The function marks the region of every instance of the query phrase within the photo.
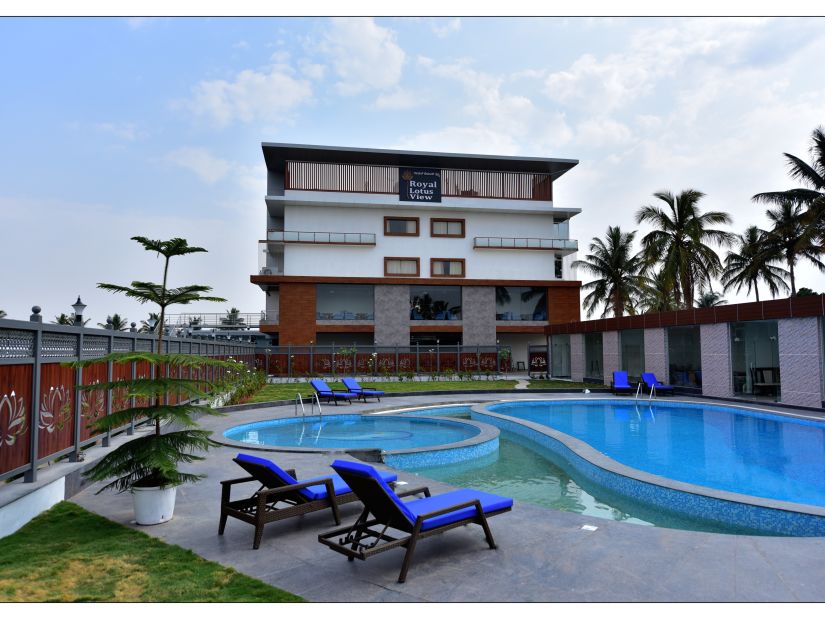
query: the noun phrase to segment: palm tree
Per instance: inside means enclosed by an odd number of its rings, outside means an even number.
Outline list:
[[[767,286],[773,298],[780,292],[786,293],[790,290],[784,279],[788,275],[788,271],[771,263],[779,260],[782,256],[765,242],[768,233],[755,226],[749,226],[742,235],[736,235],[736,246],[734,250],[728,251],[725,261],[725,268],[721,275],[721,281],[724,286],[724,291],[733,290],[738,293],[745,286],[748,294],[754,289],[757,303],[760,301],[758,283],[761,279]]]
[[[667,280],[666,273],[661,269],[651,277],[647,276],[642,277],[640,288],[641,292],[636,301],[638,313],[662,312],[671,311],[678,309],[674,296],[672,287]]]
[[[717,307],[728,303],[723,299],[721,294],[710,290],[712,291],[701,291],[699,298],[696,301],[696,308],[704,308]]]
[[[116,313],[110,316],[107,316],[107,323],[98,323],[98,327],[99,326],[106,329],[110,328],[117,331],[126,331],[129,327],[128,320],[126,317],[122,317]]]
[[[801,204],[791,199],[785,199],[778,203],[777,207],[766,212],[767,217],[774,225],[765,238],[764,247],[767,252],[781,254],[788,265],[792,298],[796,296],[795,273],[796,264],[802,259],[810,261],[821,271],[825,271],[825,265],[819,258],[823,252],[822,247],[815,242],[819,233],[816,227],[809,224],[807,216]]]
[[[56,317],[52,322],[55,324],[71,326],[75,326],[76,316],[73,311],[71,314],[62,313]],[[81,322],[84,327],[91,319],[85,319]]]
[[[655,229],[642,239],[643,254],[648,267],[661,262],[664,282],[671,288],[678,306],[692,307],[696,287],[702,288],[710,285],[712,277],[721,271],[721,262],[716,252],[709,244],[726,245],[732,240],[732,233],[709,227],[720,224],[731,224],[730,214],[719,211],[711,211],[701,214],[697,204],[704,194],[698,190],[688,189],[675,196],[671,192],[663,191],[652,194],[667,205],[667,209],[651,205],[643,206],[636,214],[637,223],[648,223]]]
[[[228,326],[234,326],[243,325],[244,319],[240,317],[240,309],[233,307],[226,312],[226,317],[221,319],[221,324]]]
[[[140,236],[130,237],[139,243],[148,251],[154,251],[165,258],[162,284],[140,281],[132,281],[131,287],[105,283],[97,283],[99,288],[113,292],[119,292],[142,303],[152,302],[158,305],[160,309],[158,336],[158,352],[162,353],[162,346],[164,330],[162,327],[164,323],[166,308],[171,305],[180,304],[188,304],[195,301],[208,301],[223,302],[227,299],[202,295],[211,291],[211,287],[200,285],[191,285],[174,288],[167,288],[167,280],[169,264],[172,257],[207,251],[203,248],[189,246],[187,240],[180,238],[175,238],[165,241],[153,240]]]
[[[790,201],[807,207],[806,222],[814,226],[821,241],[825,239],[825,131],[821,125],[813,131],[811,137],[812,143],[809,149],[811,157],[811,164],[806,163],[800,158],[788,153],[784,153],[788,165],[791,178],[802,182],[806,187],[781,191],[767,192],[754,195],[752,199],[757,202],[775,204],[779,204],[785,201]]]
[[[607,230],[605,242],[595,236],[589,247],[591,253],[585,256],[586,260],[578,260],[572,265],[576,268],[581,268],[599,278],[584,285],[583,289],[592,291],[583,300],[589,316],[593,314],[600,304],[605,303],[601,316],[605,317],[611,310],[616,317],[623,316],[626,311],[633,312],[632,299],[641,294],[642,273],[642,259],[640,254],[633,254],[633,243],[635,232],[623,233],[620,228],[610,226]]]

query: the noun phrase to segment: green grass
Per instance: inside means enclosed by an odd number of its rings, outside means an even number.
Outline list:
[[[302,598],[248,577],[234,570],[206,560],[183,548],[171,545],[93,514],[70,502],[62,502],[34,519],[14,534],[0,540],[0,602],[302,602]]]
[[[378,382],[358,382],[365,389],[374,389],[392,393],[425,392],[459,390],[491,390],[502,389],[507,390],[515,388],[516,380],[485,380],[463,381],[428,381]],[[310,384],[302,383],[269,384],[256,394],[251,397],[248,402],[263,402],[294,399],[297,393],[308,396],[314,392]],[[334,390],[347,391],[342,383],[334,382],[326,383]]]

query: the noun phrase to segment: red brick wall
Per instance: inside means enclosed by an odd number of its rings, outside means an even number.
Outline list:
[[[580,282],[575,282],[568,286],[564,287],[549,287],[547,299],[548,307],[548,319],[550,324],[561,324],[573,322],[577,322],[581,319],[580,314]]]
[[[307,345],[311,342],[316,341],[316,285],[304,283],[284,283],[279,286],[279,345]]]

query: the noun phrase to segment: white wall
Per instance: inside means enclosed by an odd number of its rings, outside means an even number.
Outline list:
[[[466,260],[466,279],[554,279],[554,251],[473,249],[473,237],[485,236],[553,238],[553,219],[550,213],[541,215],[527,214],[466,212],[454,215],[465,219],[465,238],[431,238],[430,233],[430,217],[450,216],[441,209],[413,208],[381,209],[348,207],[287,207],[285,214],[285,229],[291,231],[329,231],[375,233],[377,246],[358,247],[290,244],[285,247],[284,275],[384,277],[384,256],[420,257],[421,277],[430,277],[430,258],[462,258]],[[418,217],[420,221],[420,235],[416,237],[383,236],[383,216]]]

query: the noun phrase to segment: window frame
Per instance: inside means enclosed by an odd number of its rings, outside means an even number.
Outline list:
[[[412,237],[416,237],[420,236],[420,218],[416,217],[384,216],[383,221],[384,221],[383,228],[384,236]],[[406,232],[402,233],[392,232],[388,232],[387,225],[389,220],[402,221],[415,221],[415,232]]]
[[[420,277],[420,258],[416,257],[405,257],[392,256],[388,257],[384,257],[384,277]],[[387,266],[389,260],[408,261],[414,261],[416,265],[416,269],[415,273],[405,274],[407,273],[389,273]]]
[[[430,236],[434,238],[466,238],[466,220],[459,218],[430,218]],[[443,234],[435,233],[433,224],[438,222],[439,223],[452,223],[461,222],[461,234],[451,234],[447,233]]]
[[[430,258],[430,277],[437,278],[466,278],[466,259],[462,258]],[[462,266],[462,275],[442,274],[435,275],[434,271],[434,266],[435,262],[460,262]]]

